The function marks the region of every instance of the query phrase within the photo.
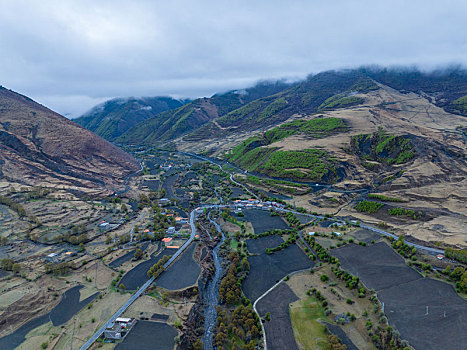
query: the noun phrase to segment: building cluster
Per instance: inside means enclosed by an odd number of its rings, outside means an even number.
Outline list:
[[[108,326],[104,332],[104,336],[106,340],[112,341],[119,340],[123,339],[131,330],[136,323],[136,319],[132,318],[125,318],[119,317],[112,323]]]

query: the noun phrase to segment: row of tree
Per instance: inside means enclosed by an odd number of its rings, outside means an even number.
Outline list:
[[[152,277],[157,278],[164,270],[164,265],[170,258],[170,256],[164,255],[161,259],[150,268],[147,273],[148,277]]]

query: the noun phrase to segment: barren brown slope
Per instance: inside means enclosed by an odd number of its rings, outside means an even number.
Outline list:
[[[55,186],[73,188],[82,191],[101,191],[108,192],[123,189],[123,178],[139,169],[139,164],[135,159],[115,146],[89,131],[58,114],[24,96],[7,89],[0,87],[0,167],[1,175],[4,179],[30,185]]]

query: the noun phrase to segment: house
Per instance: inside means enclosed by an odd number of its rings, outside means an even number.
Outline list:
[[[175,234],[176,230],[175,231],[175,227],[172,226],[170,227],[166,230],[166,234],[173,234],[171,235]]]
[[[314,236],[315,234],[315,232],[308,232],[309,237],[310,236]]]
[[[114,322],[108,326],[104,332],[104,335],[106,339],[114,340],[118,340],[124,338],[133,327],[137,321],[133,318],[117,318]]]

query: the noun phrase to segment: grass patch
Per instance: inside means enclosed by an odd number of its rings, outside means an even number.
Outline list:
[[[329,157],[326,151],[315,149],[307,149],[299,151],[276,151],[256,170],[274,177],[291,178],[301,180],[309,180],[320,181],[327,176],[336,173],[335,160]]]
[[[382,195],[383,194],[370,193],[368,196],[368,198],[381,200],[382,201],[395,202],[406,202],[406,201],[400,198],[393,197]]]
[[[467,112],[467,95],[462,97],[461,97],[453,101],[452,104],[453,105],[455,109],[459,110],[461,113],[466,114]]]
[[[353,106],[364,103],[364,99],[359,97],[351,96],[345,96],[342,94],[337,94],[325,100],[318,108],[318,110],[326,110],[335,109]]]
[[[304,134],[316,138],[322,138],[338,132],[346,131],[348,128],[345,124],[342,119],[336,118],[316,118],[309,120],[296,120],[282,125],[267,131],[264,135],[264,139],[270,144],[281,140],[292,135],[299,134]]]
[[[421,218],[422,214],[420,211],[416,213],[415,211],[411,209],[407,209],[398,207],[396,207],[388,210],[388,214],[394,216],[406,216],[415,220]]]
[[[252,175],[247,175],[246,182],[252,185],[262,186],[275,189],[280,192],[290,194],[305,193],[310,190],[308,185],[304,184],[295,183],[290,181],[279,180],[267,178],[259,178]]]
[[[295,337],[298,342],[303,345],[305,349],[330,349],[328,338],[325,326],[318,321],[321,320],[326,320],[323,309],[315,298],[309,295],[306,299],[300,301],[298,307],[290,307],[290,314]]]

